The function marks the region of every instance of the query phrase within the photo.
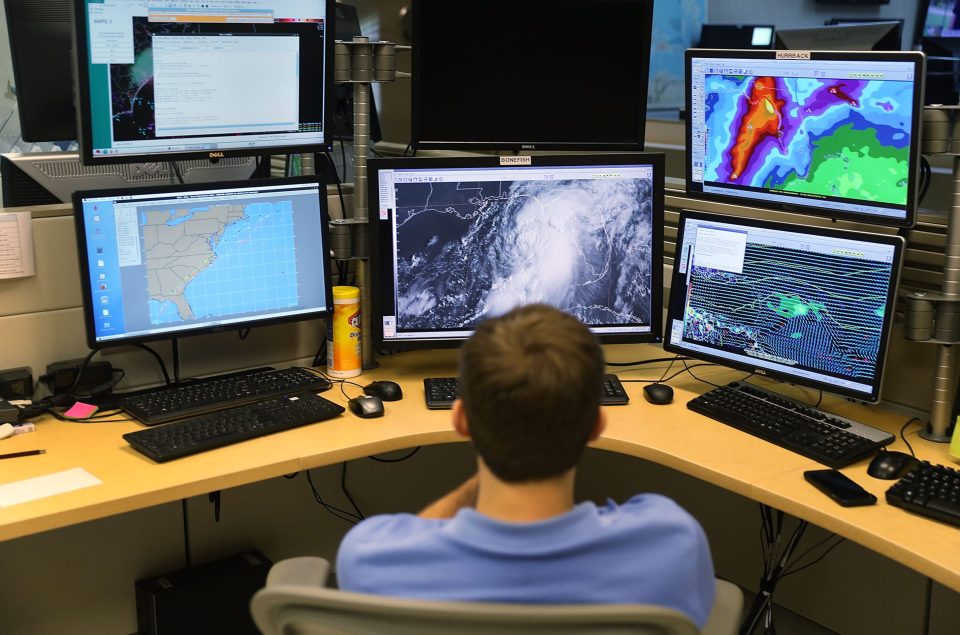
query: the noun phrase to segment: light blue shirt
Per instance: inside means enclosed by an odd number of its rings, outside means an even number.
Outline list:
[[[610,500],[603,508],[586,501],[563,515],[533,523],[511,523],[494,520],[469,508],[462,509],[451,519],[423,519],[409,513],[370,517],[351,529],[342,541],[337,558],[337,572],[340,589],[366,593],[425,599],[527,603],[645,603],[671,607],[686,613],[701,627],[705,624],[713,602],[715,583],[711,556],[705,534],[696,520],[670,499],[656,494],[641,494],[619,506]]]

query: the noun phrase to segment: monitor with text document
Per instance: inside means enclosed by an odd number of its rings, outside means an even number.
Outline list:
[[[283,179],[76,192],[74,202],[85,321],[88,346],[95,348],[261,326],[274,323],[324,317],[332,310],[325,186],[315,176]]]
[[[687,157],[686,186],[689,196],[717,201],[884,225],[911,226],[915,222],[919,176],[924,57],[918,52],[887,52],[742,51],[692,49],[686,50],[687,102]]]
[[[391,349],[455,347],[468,337],[484,317],[500,315],[517,306],[534,303],[551,304],[583,321],[604,342],[659,342],[662,334],[662,246],[664,186],[664,156],[653,153],[615,155],[370,159],[369,193],[372,219],[373,341],[376,348]]]
[[[901,237],[686,211],[681,212],[664,342],[667,351],[870,402],[879,400],[887,347],[894,316],[896,293],[905,243]]]
[[[332,0],[224,0],[214,3],[198,0],[169,3],[153,3],[142,0],[74,0],[79,139],[83,161],[89,165],[149,159],[218,158],[225,156],[328,149],[328,116],[332,77]]]

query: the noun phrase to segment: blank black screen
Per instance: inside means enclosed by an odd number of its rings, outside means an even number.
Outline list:
[[[652,0],[419,0],[414,4],[413,134],[416,147],[477,147],[520,148],[531,145],[537,147],[642,149],[648,78]]]

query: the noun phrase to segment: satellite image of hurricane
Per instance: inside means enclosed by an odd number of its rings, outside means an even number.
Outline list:
[[[903,205],[907,202],[913,83],[904,81],[716,75],[707,75],[705,114],[708,135],[704,170],[704,181],[824,196],[855,199]]]
[[[652,179],[617,179],[493,182],[397,183],[396,205],[398,277],[397,326],[403,329],[457,329],[474,327],[483,317],[502,314],[516,306],[538,302],[554,305],[589,325],[649,324],[651,307],[652,223]]]

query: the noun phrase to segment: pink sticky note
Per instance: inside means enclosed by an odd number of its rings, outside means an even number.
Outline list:
[[[73,406],[63,413],[63,417],[71,419],[86,419],[98,411],[98,406],[77,401]]]

